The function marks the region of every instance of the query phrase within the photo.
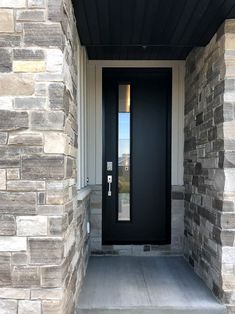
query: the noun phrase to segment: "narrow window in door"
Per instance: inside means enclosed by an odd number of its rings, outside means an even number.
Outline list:
[[[131,98],[131,86],[128,84],[119,85],[118,100],[118,221],[130,221],[131,217],[130,216],[130,165],[131,141],[130,137],[131,121]]]

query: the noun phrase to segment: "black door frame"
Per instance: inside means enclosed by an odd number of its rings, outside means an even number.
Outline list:
[[[166,164],[167,166],[166,173],[166,228],[168,237],[167,238],[167,242],[162,243],[158,241],[149,243],[138,241],[138,243],[131,243],[141,245],[148,244],[165,245],[171,243],[171,178],[171,172],[172,150],[172,88],[173,80],[172,71],[172,67],[103,67],[102,70],[102,245],[114,245],[114,243],[109,243],[108,241],[104,241],[103,232],[104,228],[104,224],[103,214],[106,209],[107,211],[105,199],[107,195],[106,185],[107,185],[106,161],[105,148],[105,117],[104,110],[105,106],[104,97],[104,93],[103,74],[106,69],[112,71],[119,71],[117,70],[128,72],[128,71],[132,72],[145,69],[159,72],[163,71],[169,71],[171,78],[171,88],[169,88],[167,107],[168,118],[167,121],[167,139],[166,143],[167,153],[166,152],[167,159]],[[129,241],[116,241],[115,244],[118,245],[130,245]],[[128,222],[123,221],[119,221],[120,224]],[[117,197],[117,191],[115,191],[116,195]]]

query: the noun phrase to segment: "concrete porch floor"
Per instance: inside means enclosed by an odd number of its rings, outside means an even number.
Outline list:
[[[193,271],[182,257],[110,257],[106,256],[104,257],[91,257],[89,263],[87,272],[80,296],[77,314],[107,314],[118,313],[127,314],[131,313],[140,314],[177,314],[181,313],[222,314],[226,314],[226,309],[224,305],[219,304],[210,291],[201,280]]]

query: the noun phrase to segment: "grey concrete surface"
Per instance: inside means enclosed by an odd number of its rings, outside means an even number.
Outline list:
[[[89,263],[87,272],[80,296],[77,314],[111,314],[115,313],[130,314],[164,314],[195,313],[206,314],[226,314],[226,308],[215,299],[211,292],[194,272],[182,257],[107,257],[91,257]]]

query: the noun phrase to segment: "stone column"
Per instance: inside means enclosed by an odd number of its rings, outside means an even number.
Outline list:
[[[85,268],[87,251],[85,224],[86,209],[89,205],[87,200],[77,206],[76,195],[77,117],[77,52],[78,38],[72,6],[70,0],[0,0],[0,305],[1,313],[16,314],[32,314],[73,313],[75,300]]]
[[[221,301],[228,305],[229,313],[235,313],[234,299],[235,287],[235,249],[234,245],[235,225],[235,209],[234,205],[235,197],[235,122],[234,118],[235,86],[235,20],[227,20],[220,28],[208,45],[204,48],[194,49],[186,61],[186,81],[185,128],[185,170],[184,174],[185,188],[185,254],[194,269],[203,279]]]
[[[223,149],[219,153],[219,161],[220,175],[223,179],[221,189],[221,193],[218,198],[217,203],[220,214],[219,230],[221,232],[219,241],[222,247],[221,252],[222,257],[221,264],[222,288],[221,294],[224,302],[228,304],[229,313],[235,314],[235,205],[235,123],[235,20],[229,20],[220,28],[220,34],[224,39],[224,56],[225,68],[223,90],[223,106],[221,106],[219,113],[221,124],[218,130],[218,136],[223,139]]]

